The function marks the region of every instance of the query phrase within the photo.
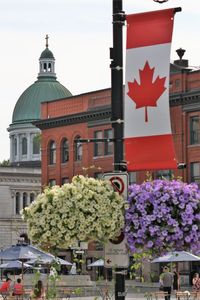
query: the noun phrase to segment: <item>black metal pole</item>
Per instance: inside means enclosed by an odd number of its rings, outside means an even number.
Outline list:
[[[125,14],[122,8],[122,0],[113,0],[113,48],[110,49],[111,66],[111,117],[112,125],[114,133],[114,171],[124,171],[123,167],[125,166],[123,161],[124,159],[123,147],[124,127],[124,119],[123,96],[123,27],[125,20]],[[116,271],[115,296],[115,300],[125,300],[125,279],[124,268],[117,268]],[[154,0],[155,2],[162,3],[169,0]],[[174,12],[180,11],[180,8],[175,8]]]
[[[122,10],[122,0],[113,0],[113,48],[111,48],[110,57],[112,61],[110,66],[111,68],[111,110],[112,118],[111,116],[112,125],[114,132],[114,137],[116,140],[114,144],[114,170],[120,170],[120,164],[123,160],[123,141],[124,127],[123,120],[124,116],[123,107],[123,36],[122,32],[125,18],[125,14]]]
[[[111,118],[114,135],[115,142],[114,143],[114,170],[121,170],[122,164],[124,158],[123,147],[124,125],[123,93],[123,27],[125,19],[125,15],[122,9],[122,0],[113,0],[113,48],[110,49],[111,66],[111,108],[112,116]],[[125,276],[122,268],[116,268],[115,294],[115,300],[125,300]]]

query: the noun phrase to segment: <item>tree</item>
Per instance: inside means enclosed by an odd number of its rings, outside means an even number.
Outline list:
[[[4,159],[1,163],[0,161],[0,166],[4,166],[2,167],[6,166],[9,166],[10,164],[9,158],[8,160],[6,160]]]

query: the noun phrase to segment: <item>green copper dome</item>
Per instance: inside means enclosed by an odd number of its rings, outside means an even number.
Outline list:
[[[54,56],[52,52],[47,48],[41,53],[40,59],[49,59],[47,58],[51,59],[54,59]]]
[[[72,96],[69,90],[66,88],[56,80],[55,65],[55,59],[53,53],[49,50],[48,45],[48,35],[46,35],[46,48],[42,52],[39,59],[39,67],[38,80],[36,81],[30,86],[25,90],[18,100],[16,104],[13,112],[12,121],[12,125],[19,124],[30,123],[41,118],[41,112],[40,114],[41,106],[42,102],[50,101],[58,99],[65,98]]]
[[[18,100],[16,104],[13,112],[12,121],[13,124],[20,123],[27,123],[41,118],[40,116],[41,102],[49,101],[72,96],[69,90],[61,84],[54,78],[50,77],[42,78],[38,77],[39,79],[25,90]]]

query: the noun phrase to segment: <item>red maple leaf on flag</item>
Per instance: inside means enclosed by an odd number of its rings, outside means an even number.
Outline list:
[[[166,89],[165,84],[166,77],[160,78],[158,75],[154,82],[153,81],[154,67],[151,69],[149,65],[148,61],[146,61],[144,68],[139,70],[140,78],[140,83],[139,85],[135,78],[133,82],[128,82],[128,86],[129,90],[127,94],[136,104],[136,109],[140,108],[145,107],[145,122],[148,122],[148,117],[147,108],[148,106],[155,107],[157,106],[157,102],[160,97]]]

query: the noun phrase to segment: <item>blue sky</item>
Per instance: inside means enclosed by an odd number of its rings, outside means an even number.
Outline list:
[[[53,52],[56,59],[56,71],[58,80],[70,90],[74,95],[94,90],[110,87],[110,69],[109,48],[112,47],[112,0],[0,0],[0,36],[1,42],[0,53],[1,79],[0,90],[1,98],[0,123],[0,138],[1,142],[0,155],[0,161],[9,158],[9,135],[7,129],[12,120],[12,113],[16,102],[24,90],[36,80],[39,68],[38,60],[41,53],[45,47],[45,35],[49,34],[49,48]],[[175,50],[180,47],[186,49],[185,58],[189,59],[190,65],[196,66],[200,66],[200,44],[199,39],[200,17],[200,1],[196,0],[170,0],[162,5],[156,3],[151,0],[123,0],[123,8],[126,14],[169,8],[170,7],[182,7],[182,12],[176,14],[175,19],[171,56],[171,61],[177,58]],[[126,28],[124,26],[124,38]]]

